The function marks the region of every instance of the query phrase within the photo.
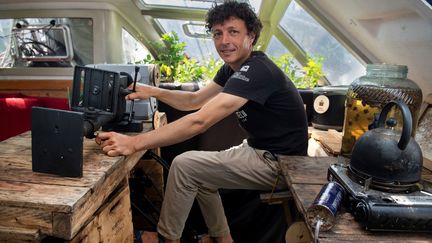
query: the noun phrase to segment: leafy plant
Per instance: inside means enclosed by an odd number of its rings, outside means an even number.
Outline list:
[[[152,42],[151,44],[156,50],[158,54],[154,59],[149,55],[139,63],[144,63],[159,64],[162,76],[167,79],[173,81],[177,73],[177,69],[179,65],[184,59],[184,52],[186,47],[186,43],[180,41],[176,32],[164,33],[161,38],[160,37],[161,42]]]
[[[195,82],[207,80],[211,80],[214,76],[219,68],[222,64],[222,62],[211,57],[204,60],[205,61],[200,62],[193,58],[188,58],[184,52],[186,48],[186,43],[180,41],[176,32],[171,32],[165,34],[160,38],[161,42],[152,42],[151,44],[155,49],[158,54],[154,59],[149,55],[144,59],[137,63],[154,64],[158,64],[160,68],[161,74],[164,79],[181,83],[188,82]]]
[[[295,64],[294,57],[290,54],[285,54],[279,57],[270,57],[275,63],[291,80],[297,88],[312,88],[318,85],[319,80],[325,76],[322,70],[322,66],[324,58],[319,56],[315,57],[307,56],[307,62],[306,66],[300,67]]]
[[[223,64],[224,62],[220,59],[218,59],[211,57],[207,58],[203,61],[204,68],[205,66],[205,71],[203,75],[204,80],[208,81],[213,79],[217,72]]]
[[[184,58],[182,63],[178,65],[177,69],[177,73],[175,79],[176,82],[184,83],[185,82],[196,82],[202,79],[206,70],[206,68],[200,64],[197,60],[193,58],[191,59]]]
[[[177,73],[175,77],[175,81],[180,83],[189,82],[196,82],[203,81],[205,82],[213,79],[217,72],[220,67],[224,63],[220,59],[216,59],[211,57],[209,57],[200,62],[193,58],[191,59],[184,58],[182,62],[178,65]]]

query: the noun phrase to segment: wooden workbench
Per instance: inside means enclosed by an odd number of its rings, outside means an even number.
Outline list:
[[[129,192],[127,186],[127,178],[129,173],[146,151],[141,151],[129,156],[107,157],[92,139],[84,139],[83,160],[83,176],[79,178],[71,178],[32,172],[31,157],[31,133],[27,132],[10,139],[0,142],[0,242],[36,241],[47,236],[54,236],[62,239],[71,240],[88,224],[94,223],[95,214],[115,193],[127,195],[127,202],[129,202]],[[145,130],[151,130],[151,123],[145,123]],[[101,217],[99,221],[103,224],[106,220]],[[125,212],[130,214],[130,204]],[[133,241],[133,234],[129,240]],[[117,206],[113,205],[112,211]]]
[[[337,163],[337,157],[314,157],[292,156],[283,156],[281,159],[281,165],[286,181],[291,189],[298,210],[304,215],[306,215],[306,211],[320,191],[322,186],[327,182],[327,171],[330,165]],[[330,231],[324,232],[320,232],[319,237],[319,242],[368,242],[372,241],[389,242],[411,242],[415,241],[428,242],[432,242],[432,234],[424,233],[406,233],[384,232],[372,232],[364,230],[355,220],[353,216],[343,208],[338,212],[337,219],[337,223]],[[424,168],[422,178],[432,181],[432,172]],[[308,225],[308,229],[311,236],[313,235],[311,226]]]

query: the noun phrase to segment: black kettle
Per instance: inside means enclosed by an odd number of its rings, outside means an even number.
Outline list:
[[[370,178],[374,181],[399,185],[408,184],[412,184],[420,181],[423,163],[423,156],[419,145],[411,138],[412,128],[412,117],[408,107],[403,101],[389,101],[383,108],[380,114],[376,128],[368,131],[357,140],[353,148],[350,166],[352,169],[366,178]],[[389,119],[386,123],[387,114],[394,105],[397,105],[402,113],[403,119],[403,124],[402,133],[398,132],[391,128],[385,128],[384,123],[391,127],[396,126],[395,119]]]

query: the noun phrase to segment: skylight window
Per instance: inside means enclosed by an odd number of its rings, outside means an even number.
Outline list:
[[[205,33],[204,22],[194,22],[178,20],[160,19],[156,19],[161,25],[166,33],[173,31],[177,33],[180,41],[186,42],[186,53],[189,57],[194,58],[198,60],[203,60],[208,57],[213,57],[217,59],[219,58],[214,46],[213,40],[210,38],[198,38],[191,36],[186,35],[183,31],[184,26],[194,26],[193,30],[191,29],[192,32],[197,31],[197,33]],[[203,26],[200,29],[199,26]]]
[[[196,8],[204,9],[208,9],[216,3],[216,4],[220,4],[224,2],[224,0],[140,0],[144,5],[151,6],[177,7]],[[240,2],[249,2],[250,4],[254,9],[256,13],[258,13],[261,3],[262,0],[243,0]]]
[[[190,7],[207,9],[211,7],[215,2],[217,3],[221,3],[224,1],[222,0],[217,0],[213,1],[205,0],[142,0],[145,4],[150,5],[155,5],[171,7]]]

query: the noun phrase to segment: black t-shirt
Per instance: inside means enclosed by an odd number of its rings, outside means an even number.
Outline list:
[[[253,52],[250,58],[245,61],[238,72],[234,72],[227,64],[223,65],[215,76],[214,81],[223,87],[223,92],[248,99],[248,102],[236,112],[237,117],[241,125],[248,133],[248,142],[250,146],[258,149],[267,150],[277,154],[294,155],[306,155],[308,139],[307,132],[307,119],[302,100],[297,90],[289,78],[262,52]]]

